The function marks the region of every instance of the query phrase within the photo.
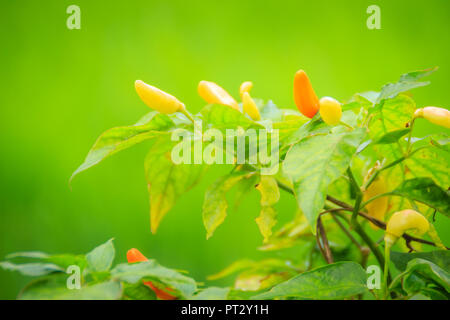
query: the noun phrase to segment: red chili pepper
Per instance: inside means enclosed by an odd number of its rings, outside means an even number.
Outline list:
[[[167,286],[164,290],[160,289],[153,285],[154,284],[150,281],[144,281],[143,283],[154,291],[157,297],[162,300],[174,300],[178,298],[170,294],[163,290],[171,291],[173,291],[174,290],[168,287]],[[148,259],[138,250],[134,248],[131,248],[127,253],[127,259],[128,263],[133,263],[147,261]]]

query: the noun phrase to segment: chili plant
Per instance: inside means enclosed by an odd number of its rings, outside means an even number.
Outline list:
[[[148,183],[151,231],[155,233],[164,217],[182,195],[199,181],[205,172],[225,163],[233,163],[233,169],[213,183],[205,192],[203,207],[197,210],[202,213],[207,239],[226,221],[228,204],[226,194],[234,188],[239,196],[256,191],[261,196],[256,222],[263,238],[260,250],[273,252],[273,258],[258,261],[240,260],[209,278],[210,281],[233,274],[238,274],[230,287],[208,287],[177,271],[163,267],[154,260],[149,260],[136,249],[130,249],[127,255],[128,262],[111,267],[115,252],[112,239],[85,255],[52,255],[40,252],[26,252],[11,254],[0,266],[5,269],[18,271],[25,275],[39,277],[22,290],[18,298],[31,299],[349,299],[448,299],[450,287],[449,251],[439,238],[435,228],[436,214],[448,218],[450,214],[447,132],[417,137],[413,131],[418,121],[430,121],[446,129],[450,128],[450,112],[443,108],[431,107],[418,108],[407,91],[430,84],[421,80],[437,68],[403,74],[398,82],[386,84],[380,91],[359,93],[343,103],[329,97],[318,98],[306,73],[301,70],[295,74],[294,99],[299,111],[280,108],[271,101],[253,98],[250,94],[253,83],[245,81],[240,88],[241,104],[214,82],[201,81],[198,88],[199,94],[208,104],[197,114],[191,114],[186,106],[175,97],[141,81],[136,81],[136,90],[143,101],[153,110],[133,125],[110,128],[99,137],[73,176],[92,167],[112,155],[145,141],[152,144],[145,161],[145,173]],[[282,191],[295,197],[298,211],[290,213],[292,220],[278,227],[276,206]],[[68,290],[66,270],[72,266],[80,268],[79,290]],[[282,259],[276,252],[293,248],[291,256]],[[384,238],[377,239],[373,230],[386,230]],[[17,259],[27,259],[33,262],[18,263]]]

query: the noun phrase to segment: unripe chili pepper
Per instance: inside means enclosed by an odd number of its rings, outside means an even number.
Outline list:
[[[257,121],[261,119],[261,117],[258,108],[256,104],[248,92],[244,92],[243,95],[243,101],[242,99],[243,107],[243,111],[249,115],[252,119]]]
[[[414,118],[424,118],[433,123],[447,128],[450,128],[450,111],[446,109],[430,106],[429,107],[425,107],[421,109],[416,110],[414,114]]]
[[[165,291],[154,286],[152,282],[150,281],[143,281],[144,285],[145,285],[151,288],[155,293],[158,298],[162,300],[172,300],[177,299],[176,297],[170,294]],[[133,263],[147,261],[148,259],[138,250],[134,248],[131,248],[127,253],[127,259],[128,263]],[[170,288],[166,287],[165,290],[170,291],[174,291]]]
[[[295,75],[294,80],[294,100],[297,107],[301,113],[307,117],[312,118],[316,114],[319,109],[319,100],[316,95],[308,77],[303,70],[299,70]]]
[[[215,83],[207,81],[200,81],[198,88],[198,93],[207,103],[224,105],[239,110],[238,103],[232,98],[230,94],[221,87]]]
[[[388,205],[389,201],[388,197],[381,197],[376,199],[375,199],[367,204],[366,207],[369,216],[371,216],[379,220],[383,221],[386,213],[388,209]],[[363,201],[366,201],[378,195],[388,192],[387,184],[383,176],[378,176],[369,186],[363,193]],[[374,224],[370,223],[371,227],[375,229],[379,228],[374,225]]]
[[[342,112],[341,104],[336,100],[330,97],[322,97],[319,102],[320,109],[320,114],[324,122],[329,125],[336,125],[340,123]]]
[[[135,87],[138,94],[141,99],[146,105],[155,110],[165,114],[170,114],[176,112],[181,112],[185,111],[185,105],[173,96],[153,86],[149,85],[144,82],[140,80],[135,80]]]
[[[406,231],[411,230],[415,231],[417,235],[421,235],[427,232],[429,228],[429,223],[427,219],[421,214],[416,211],[409,209],[397,212],[392,215],[387,224],[386,229],[384,240],[387,246],[392,246]]]
[[[241,84],[239,92],[240,92],[241,101],[242,99],[243,101],[243,94],[246,92],[250,92],[253,86],[253,83],[250,81],[246,81]]]

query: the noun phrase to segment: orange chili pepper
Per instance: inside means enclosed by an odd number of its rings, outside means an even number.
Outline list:
[[[144,281],[143,283],[154,291],[157,297],[162,300],[173,300],[177,299],[176,297],[168,293],[162,289],[160,289],[153,285],[154,284],[150,281]],[[148,259],[138,250],[134,248],[131,249],[127,251],[127,259],[128,263],[133,263],[147,261]],[[173,291],[174,290],[166,286],[165,290],[169,291]]]
[[[295,74],[294,81],[294,100],[297,107],[301,113],[307,117],[311,118],[318,112],[319,108],[319,100],[313,88],[307,75],[304,70],[300,70]]]

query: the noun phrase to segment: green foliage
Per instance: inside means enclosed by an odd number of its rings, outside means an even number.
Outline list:
[[[278,284],[266,293],[261,294],[254,297],[256,299],[267,299],[293,297],[301,299],[341,299],[363,293],[367,290],[366,285],[366,274],[364,270],[359,264],[352,262],[339,262],[339,263],[327,265],[298,275],[285,282]]]
[[[212,170],[216,164],[195,160],[197,156],[214,150],[214,158],[232,159],[233,169],[206,188],[202,210],[203,221],[208,239],[225,220],[232,190],[236,191],[235,200],[236,206],[251,192],[261,194],[259,215],[255,220],[263,238],[262,251],[275,251],[276,257],[255,261],[247,259],[238,261],[208,279],[213,280],[237,274],[232,287],[198,287],[195,280],[175,270],[161,266],[154,260],[113,266],[115,251],[112,239],[85,255],[50,255],[40,252],[26,252],[9,255],[6,261],[0,263],[1,268],[40,278],[26,287],[19,297],[34,299],[156,299],[160,289],[178,299],[345,299],[368,296],[367,275],[364,269],[373,255],[381,266],[386,258],[389,267],[389,255],[384,256],[362,222],[364,218],[383,228],[382,215],[368,211],[367,204],[388,196],[387,217],[395,210],[413,209],[429,217],[436,211],[448,217],[450,209],[448,166],[448,137],[445,133],[419,138],[413,136],[415,102],[405,91],[429,84],[419,80],[435,71],[435,68],[404,74],[397,83],[385,85],[380,92],[357,93],[343,108],[342,122],[335,126],[325,124],[318,113],[309,120],[296,111],[280,108],[271,101],[256,100],[262,119],[256,122],[239,111],[222,105],[207,105],[197,114],[193,115],[194,124],[183,114],[164,115],[153,112],[146,115],[134,125],[110,129],[101,135],[73,176],[97,164],[109,156],[144,141],[149,141],[150,149],[145,160],[145,171],[150,201],[151,229],[155,232],[163,219],[178,199],[201,179],[206,169]],[[383,292],[369,289],[375,297],[386,297],[390,289],[398,299],[447,299],[449,290],[448,251],[433,251],[429,253],[392,253],[392,260],[400,272]],[[179,163],[173,159],[172,152],[177,144],[172,136],[181,132],[191,139],[186,146],[194,148],[194,154],[184,155],[194,163]],[[66,289],[66,269],[73,264],[81,269],[81,289],[74,291]],[[296,208],[293,215],[285,212],[277,212],[275,208],[281,199],[280,190],[295,196]],[[411,238],[410,234],[404,235],[408,245],[415,241],[445,249],[431,220],[429,240]],[[370,199],[361,199],[380,173],[387,182],[386,193],[372,195]],[[210,128],[222,134],[233,128],[239,135],[231,140],[211,140],[205,133]],[[278,136],[245,136],[246,129],[276,131]],[[236,149],[227,150],[236,140],[244,143],[237,147],[246,152],[242,160]],[[275,164],[260,159],[267,152],[278,157]],[[17,259],[25,259],[26,263],[17,263]],[[276,230],[277,220],[283,221]],[[279,150],[274,147],[278,138]],[[149,282],[158,290],[152,291]]]

